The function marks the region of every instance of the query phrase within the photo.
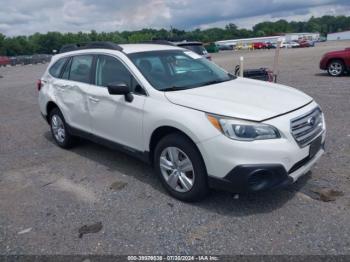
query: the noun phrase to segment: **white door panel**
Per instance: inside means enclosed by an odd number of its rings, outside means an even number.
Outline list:
[[[138,150],[143,151],[142,127],[143,123],[143,109],[145,100],[145,96],[134,95],[134,100],[130,103],[125,101],[124,95],[109,95],[107,88],[95,86],[89,90],[88,99],[90,115],[91,117],[92,133],[100,137],[107,139],[116,143],[130,147]]]
[[[90,85],[88,84],[65,80],[59,79],[55,85],[57,102],[59,107],[66,119],[66,122],[71,126],[87,132],[91,131],[87,100],[86,97],[87,90],[89,89]]]

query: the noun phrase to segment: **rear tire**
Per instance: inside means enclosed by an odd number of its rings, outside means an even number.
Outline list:
[[[327,67],[327,71],[329,75],[334,77],[338,77],[344,74],[345,68],[343,61],[336,59],[330,62]]]
[[[52,109],[49,114],[49,122],[52,136],[57,145],[65,149],[71,148],[74,145],[75,139],[70,133],[68,129],[67,130],[67,125],[63,116],[63,115],[60,110],[56,107],[56,108]]]
[[[173,133],[162,138],[157,145],[154,152],[154,163],[155,171],[159,176],[163,185],[170,195],[180,200],[190,202],[199,200],[203,198],[207,195],[208,191],[207,175],[205,165],[200,153],[193,142],[185,136],[178,133]]]

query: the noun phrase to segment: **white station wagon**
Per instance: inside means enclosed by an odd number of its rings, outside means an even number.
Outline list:
[[[198,200],[206,194],[211,187],[234,192],[251,192],[276,188],[295,182],[299,177],[308,172],[323,153],[326,130],[323,114],[318,104],[309,96],[295,89],[281,85],[236,77],[232,75],[213,63],[191,51],[176,46],[153,44],[135,44],[119,45],[108,42],[95,42],[84,45],[69,45],[62,48],[59,54],[54,56],[47,70],[38,83],[40,111],[50,125],[53,137],[59,147],[68,148],[72,146],[76,137],[86,138],[135,156],[153,165],[165,188],[171,195],[181,200],[188,201]]]

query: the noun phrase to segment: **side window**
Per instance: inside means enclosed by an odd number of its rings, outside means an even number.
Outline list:
[[[60,76],[61,72],[62,69],[64,65],[68,58],[62,58],[60,59],[55,63],[54,64],[49,70],[49,73],[54,77],[58,78]]]
[[[104,55],[100,55],[97,59],[96,66],[95,85],[100,86],[107,87],[108,84],[115,82],[125,82],[131,87],[131,91],[137,94],[145,94],[145,92],[141,86],[139,85],[137,81],[124,65],[118,59],[108,56]]]
[[[72,62],[72,61],[71,57],[70,60],[67,62],[65,68],[64,66],[64,70],[61,78],[64,79],[69,79],[70,74],[70,70]]]
[[[93,57],[92,55],[79,55],[81,56],[76,56],[72,58],[70,69],[69,78],[69,80],[71,80],[86,83],[90,83],[90,74],[92,65]]]
[[[98,57],[96,65],[96,72],[95,83],[96,85],[105,87],[109,84],[115,82],[124,82],[131,86],[131,79],[132,75],[129,72],[121,62],[115,58],[109,56],[103,55],[102,55]]]

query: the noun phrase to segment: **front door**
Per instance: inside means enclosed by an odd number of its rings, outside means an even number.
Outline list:
[[[98,55],[96,61],[96,70],[94,83],[87,96],[91,121],[92,133],[98,136],[135,150],[143,151],[143,110],[146,97],[140,90],[140,87],[133,76],[121,61],[114,57],[105,55]],[[110,83],[123,81],[130,86],[133,92],[134,98],[132,102],[126,102],[124,95],[110,95],[106,86]]]

